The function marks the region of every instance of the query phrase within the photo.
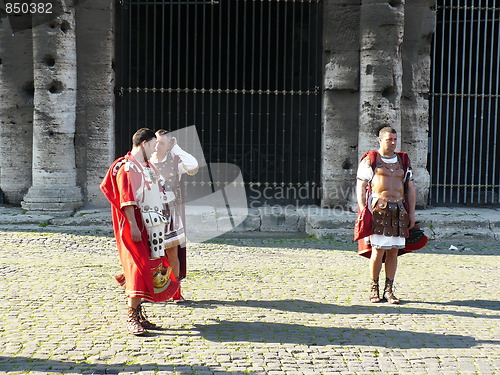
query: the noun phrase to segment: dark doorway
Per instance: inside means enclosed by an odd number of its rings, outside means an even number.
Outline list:
[[[131,134],[141,127],[174,130],[195,125],[208,163],[232,163],[240,166],[251,201],[288,204],[298,199],[282,192],[304,188],[311,193],[301,193],[300,204],[310,204],[319,202],[321,138],[321,84],[322,80],[321,57],[321,1],[257,1],[235,0],[205,1],[122,1],[117,9],[117,53],[116,126],[117,152],[120,156],[129,149]],[[261,193],[267,188],[266,197]]]
[[[430,109],[431,122],[430,126],[431,144],[429,163],[431,178],[431,203],[435,205],[474,204],[500,204],[500,6],[493,0],[437,0],[437,24],[433,42],[432,67],[432,79]]]

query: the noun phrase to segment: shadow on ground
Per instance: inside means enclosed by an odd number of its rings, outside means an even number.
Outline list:
[[[499,344],[500,342],[479,340],[469,336],[444,334],[424,333],[394,329],[336,328],[338,327],[308,326],[295,324],[277,323],[229,321],[222,320],[209,324],[195,324],[195,330],[199,331],[207,340],[218,342],[231,342],[236,341],[268,343],[286,343],[315,346],[332,345],[364,346],[405,349],[422,348],[470,348],[480,344],[494,343]]]
[[[253,236],[250,234],[242,234],[240,238],[235,236],[227,237],[218,237],[204,242],[208,243],[223,244],[238,246],[263,247],[266,248],[301,249],[334,250],[338,250],[352,252],[357,252],[357,243],[352,241],[352,237],[342,236],[318,239],[311,237],[307,237],[301,238],[294,235],[287,237],[287,233],[282,232],[278,233],[272,233],[267,237],[262,237],[262,234]],[[485,241],[447,240],[429,240],[428,245],[422,249],[411,253],[411,255],[424,253],[454,255],[500,255],[500,245],[495,241]]]
[[[14,232],[19,233],[23,232],[33,234],[39,233],[42,234],[49,234],[53,233],[64,234],[79,236],[87,236],[99,238],[114,238],[112,226],[100,229],[84,226],[56,226],[39,224],[39,225],[0,225],[0,231],[5,232]]]
[[[311,301],[286,299],[287,300],[274,300],[270,301],[256,300],[245,300],[229,301],[207,300],[192,301],[180,306],[195,308],[216,308],[219,306],[230,306],[260,308],[290,312],[318,314],[348,315],[349,314],[355,315],[366,314],[372,315],[377,314],[399,314],[442,315],[452,315],[460,317],[486,318],[489,319],[499,319],[500,315],[494,314],[482,314],[475,312],[448,310],[443,310],[440,306],[444,305],[453,306],[462,306],[478,308],[497,311],[500,309],[498,301],[479,300],[453,301],[445,303],[419,302],[421,301],[411,302],[407,301],[399,305],[391,305],[382,303],[368,306],[360,305],[349,305],[345,306]],[[437,304],[436,309],[415,307],[408,306],[413,303]]]
[[[0,356],[0,372],[27,372],[69,374],[89,374],[98,375],[103,374],[136,373],[141,371],[156,372],[162,372],[180,374],[193,374],[193,370],[191,367],[181,366],[154,364],[130,364],[122,363],[109,365],[107,364],[90,364],[86,362],[78,362],[54,360],[47,360],[32,358],[12,356],[12,357]],[[216,370],[209,367],[201,366],[197,366],[196,371],[213,373]]]
[[[424,303],[428,304],[446,306],[457,306],[468,307],[479,308],[497,311],[500,311],[500,301],[486,300],[465,300],[461,301],[437,302],[432,302],[428,301],[419,303]],[[487,317],[496,318],[500,318],[500,316],[485,316]],[[478,315],[473,315],[476,316]]]

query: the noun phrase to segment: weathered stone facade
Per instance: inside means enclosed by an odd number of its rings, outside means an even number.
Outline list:
[[[400,149],[409,153],[416,178],[417,194],[417,206],[426,207],[430,178],[426,169],[428,146],[428,99],[430,76],[430,58],[431,38],[435,22],[434,1],[422,0],[395,1],[372,0],[351,1],[347,0],[324,1],[323,41],[325,74],[324,78],[322,186],[324,193],[323,206],[339,206],[354,205],[355,174],[359,159],[366,150],[378,148],[376,130],[385,125],[392,125],[399,133]]]
[[[82,206],[102,206],[106,204],[98,186],[114,156],[114,76],[112,68],[114,53],[113,2],[103,0],[82,2],[78,7],[67,6],[62,15],[38,26],[13,33],[5,14],[0,23],[0,102],[0,142],[0,187],[6,203],[20,205],[29,210],[56,211],[66,212]]]
[[[29,210],[69,211],[80,206],[101,206],[106,205],[98,186],[114,156],[115,135],[114,116],[114,8],[112,0],[96,0],[82,2],[50,22],[12,34],[7,18],[1,18],[0,26],[0,187],[6,203],[21,205]],[[428,103],[431,37],[435,23],[432,0],[410,0],[405,3],[401,0],[323,0],[323,36],[324,64],[322,158],[321,170],[323,194],[322,205],[326,207],[351,206],[354,201],[355,173],[360,155],[369,149],[377,147],[375,129],[388,123],[400,131],[400,148],[410,153],[415,171],[419,206],[426,206],[430,174],[426,170],[428,142]]]

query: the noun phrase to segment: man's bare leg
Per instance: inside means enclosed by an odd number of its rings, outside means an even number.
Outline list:
[[[177,280],[179,280],[180,272],[180,263],[178,255],[178,246],[177,246],[170,248],[166,249],[166,254],[171,267],[172,267],[175,276]],[[180,295],[180,299],[179,300],[175,300],[175,302],[183,302],[185,301],[182,295]]]
[[[128,298],[128,306],[133,308],[136,309],[141,303],[142,302],[142,298]]]
[[[372,280],[378,279],[382,268],[382,263],[385,250],[381,250],[376,248],[372,248],[372,251],[370,261],[370,273]]]
[[[177,246],[170,248],[166,249],[166,254],[171,267],[172,267],[175,276],[177,280],[179,279],[180,269],[180,264],[178,256],[178,247]]]
[[[370,301],[374,303],[380,302],[379,291],[379,277],[382,267],[382,263],[385,250],[382,250],[372,247],[372,251],[370,259],[370,273],[372,282],[371,286],[371,290]]]
[[[391,249],[386,252],[385,266],[386,280],[383,297],[385,299],[392,304],[396,304],[400,302],[400,301],[394,294],[393,288],[393,284],[397,268],[398,256],[398,249]]]
[[[386,278],[391,279],[389,280],[394,280],[397,268],[398,258],[398,249],[393,248],[395,249],[388,250],[385,252],[386,256],[385,263],[385,268]]]

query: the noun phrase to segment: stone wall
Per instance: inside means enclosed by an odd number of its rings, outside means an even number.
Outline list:
[[[411,14],[411,17],[405,17],[405,32],[403,44],[403,89],[401,105],[402,123],[401,148],[410,154],[417,193],[417,207],[425,208],[427,204],[430,184],[430,177],[427,167],[429,131],[429,101],[431,66],[431,45],[435,23],[434,0],[406,0],[405,14]]]
[[[106,0],[82,1],[75,7],[62,2],[63,14],[30,29],[13,32],[7,16],[0,12],[0,93],[0,186],[5,204],[22,205],[29,210],[71,210],[82,205],[93,207],[107,205],[98,186],[114,157],[114,73],[112,67],[114,56],[113,2]]]
[[[22,207],[28,210],[45,211],[72,211],[82,206],[82,196],[80,187],[76,185],[75,151],[74,146],[75,142],[77,74],[76,68],[77,62],[75,12],[74,7],[67,5],[61,14],[47,22],[32,27],[33,51],[33,72],[34,84],[32,184],[22,202]]]
[[[115,151],[114,102],[114,73],[113,69],[114,55],[114,17],[113,12],[114,2],[107,0],[96,0],[85,2],[76,8],[78,59],[78,66],[77,126],[75,138],[77,175],[78,185],[82,187],[85,207],[109,205],[100,190],[99,186],[108,167],[114,159]]]
[[[323,193],[322,206],[336,208],[341,207],[355,209],[355,176],[360,156],[369,149],[378,149],[377,130],[383,126],[391,125],[399,132],[399,149],[409,153],[415,173],[418,207],[426,207],[430,179],[426,169],[428,142],[428,95],[429,91],[431,38],[435,21],[432,0],[410,0],[406,4],[402,1],[372,0],[351,1],[347,0],[324,0],[324,88],[322,158],[322,177]]]
[[[19,205],[31,185],[32,180],[31,169],[32,162],[33,112],[34,84],[33,77],[32,41],[31,30],[25,30],[13,34],[8,19],[4,14],[0,13],[0,184],[4,201]]]
[[[359,42],[360,2],[355,0],[325,0],[323,7],[323,26],[324,76],[323,107],[322,120],[322,182],[323,192],[322,205],[328,207],[345,206],[352,198],[358,156],[357,147],[358,140],[359,74]]]
[[[389,1],[377,0],[323,0],[323,57],[324,73],[322,125],[322,162],[321,167],[323,194],[322,207],[352,207],[355,202],[355,175],[360,155],[369,148],[377,147],[374,129],[386,122],[400,130],[400,148],[410,154],[415,172],[417,191],[417,206],[425,206],[430,178],[426,169],[428,133],[428,101],[430,66],[430,46],[434,23],[433,2],[428,0]],[[77,90],[73,141],[64,146],[69,153],[74,152],[75,158],[69,174],[76,173],[76,187],[82,191],[82,205],[89,207],[107,206],[98,186],[114,156],[115,133],[114,114],[114,3],[107,0],[81,1],[75,10]],[[33,39],[30,29],[12,36],[2,19],[0,26],[0,187],[9,203],[19,204],[33,183],[33,174],[38,167],[33,162],[34,139],[41,136],[33,133],[34,91]]]

